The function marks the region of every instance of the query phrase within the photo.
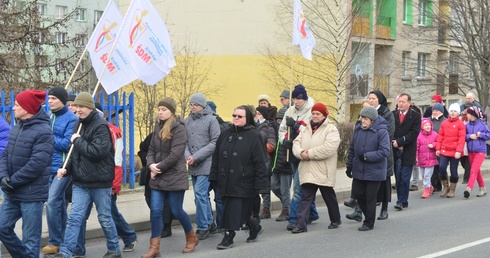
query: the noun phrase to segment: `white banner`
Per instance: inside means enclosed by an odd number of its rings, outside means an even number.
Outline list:
[[[316,43],[312,33],[308,25],[301,6],[300,0],[295,0],[294,3],[293,24],[292,43],[294,45],[299,45],[303,56],[307,59],[312,61],[312,50]]]
[[[102,85],[108,94],[110,94],[127,84],[138,78],[128,59],[127,46],[127,38],[121,37],[117,40],[116,46],[111,54],[111,50],[116,40],[118,31],[121,29],[123,18],[117,6],[113,1],[109,1],[107,6],[87,45],[87,49],[90,54],[93,68]],[[103,78],[100,78],[105,64],[108,59],[107,67],[103,74]]]
[[[129,55],[128,57],[133,68],[136,73],[141,80],[150,85],[154,85],[166,76],[176,64],[175,62],[169,34],[165,24],[149,0],[133,0],[131,3],[127,12],[121,33],[121,37],[127,39],[128,44],[126,45]]]

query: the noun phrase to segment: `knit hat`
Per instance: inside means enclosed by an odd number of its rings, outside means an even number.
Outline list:
[[[27,90],[18,94],[15,99],[17,102],[27,113],[31,114],[35,114],[40,110],[41,104],[45,102],[46,96],[46,92],[41,90]]]
[[[54,96],[60,100],[63,104],[65,106],[68,99],[68,94],[66,90],[62,87],[60,86],[56,86],[49,90],[48,95],[50,95]]]
[[[264,119],[268,119],[268,115],[269,109],[267,107],[261,106],[259,106],[255,108],[257,112],[258,111],[264,118]]]
[[[438,102],[438,103],[442,103],[443,101],[442,97],[440,95],[436,94],[432,97],[432,100],[434,100]]]
[[[307,92],[304,86],[300,84],[299,84],[297,85],[296,85],[292,93],[292,98],[295,99],[299,99],[308,100],[308,97]]]
[[[207,101],[207,105],[210,107],[214,114],[215,113],[216,113],[217,106],[216,105],[213,101]]]
[[[288,99],[290,98],[289,94],[290,96],[290,91],[286,89],[285,90],[284,89],[280,95],[280,97]]]
[[[90,109],[95,109],[95,106],[93,98],[88,92],[83,92],[79,94],[78,94],[74,101],[74,105],[86,107]]]
[[[460,105],[456,103],[452,103],[454,104],[451,104],[448,111],[451,112],[451,111],[455,111],[459,114],[461,112],[460,107]]]
[[[476,106],[472,106],[467,109],[467,113],[477,118],[477,119],[481,119],[484,118],[485,115],[482,112],[480,108]]]
[[[69,95],[67,99],[67,102],[72,101],[73,102],[75,100],[76,96],[74,95]]]
[[[326,105],[322,104],[324,103],[319,102],[315,104],[314,104],[311,110],[313,113],[313,111],[317,111],[321,113],[326,117],[329,115],[328,109],[327,109]]]
[[[444,108],[442,104],[438,103],[436,103],[432,108],[432,110],[437,110],[441,112],[442,113],[444,113]]]
[[[376,109],[375,108],[370,106],[367,106],[363,108],[360,113],[361,116],[371,119],[373,121],[374,121],[378,118],[378,114]]]
[[[196,93],[190,97],[190,102],[195,103],[203,107],[206,107],[206,100],[205,96],[201,93]]]
[[[265,100],[270,103],[270,98],[269,96],[265,94],[262,94],[257,97],[257,102],[260,102],[261,100]]]
[[[167,109],[171,111],[171,113],[175,114],[176,108],[176,104],[175,100],[169,97],[166,97],[162,99],[158,102],[158,107],[163,106],[167,108]]]
[[[287,107],[284,107],[280,109],[279,110],[277,113],[276,118],[279,119],[283,119],[285,114],[287,110]]]

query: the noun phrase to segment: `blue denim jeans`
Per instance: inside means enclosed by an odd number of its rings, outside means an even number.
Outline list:
[[[60,252],[66,257],[70,258],[77,249],[78,238],[81,231],[82,225],[85,221],[87,217],[87,213],[90,208],[92,203],[95,203],[96,209],[97,210],[99,223],[103,231],[106,238],[106,246],[109,253],[120,253],[120,249],[119,244],[116,227],[112,218],[111,209],[111,196],[112,188],[83,188],[73,184],[72,205],[71,210],[68,217],[63,244],[62,242]]]
[[[292,223],[297,223],[298,211],[299,204],[301,200],[302,193],[302,189],[299,181],[298,166],[290,162],[293,173],[293,196],[290,205],[289,222]],[[316,208],[315,201],[315,197],[313,197],[313,201],[311,205],[309,216],[310,221],[311,220],[315,220],[319,218],[318,212]]]
[[[160,237],[163,226],[162,214],[164,205],[165,197],[167,196],[173,216],[178,219],[187,235],[192,229],[192,224],[188,215],[183,209],[183,202],[184,198],[185,190],[179,191],[163,191],[151,189],[151,209],[150,213],[151,231],[151,238]]]
[[[58,179],[54,173],[50,178],[50,185],[48,199],[46,205],[46,213],[48,228],[49,235],[48,244],[59,246],[62,242],[66,225],[67,215],[66,203],[65,196],[65,192],[71,180],[71,176],[62,177],[61,179]]]
[[[216,208],[216,223],[218,226],[218,228],[221,224],[223,211],[223,206],[222,197],[220,193],[219,192],[216,181],[212,181],[214,182],[210,182],[210,185],[209,192],[214,191],[214,200]],[[210,207],[212,211],[212,209],[211,204],[210,202]]]
[[[445,155],[440,155],[439,158],[439,172],[441,177],[447,175],[447,167],[449,163],[450,169],[450,176],[454,178],[459,178],[458,171],[458,167],[459,161],[460,160],[453,157],[443,156]]]
[[[0,209],[0,240],[9,252],[12,257],[39,258],[41,241],[42,227],[43,202],[25,202],[11,201],[7,194]],[[22,241],[19,239],[14,230],[16,222],[22,217]]]
[[[210,225],[214,222],[213,217],[210,201],[209,194],[209,189],[210,183],[207,176],[192,176],[192,180],[194,192],[196,211],[195,217],[195,221],[197,225],[197,230],[208,230]]]
[[[409,189],[410,183],[410,178],[412,174],[413,165],[402,165],[401,168],[396,170],[395,173],[396,184],[397,198],[397,204],[400,204],[404,206],[408,206]]]
[[[112,198],[112,204],[111,209],[112,217],[114,221],[117,231],[118,236],[122,239],[125,246],[129,245],[137,240],[137,236],[135,232],[125,220],[121,213],[118,210],[116,203],[117,199],[117,195],[113,193]]]

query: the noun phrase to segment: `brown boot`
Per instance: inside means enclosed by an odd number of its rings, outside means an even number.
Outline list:
[[[186,234],[186,245],[182,251],[182,253],[187,253],[194,252],[195,248],[199,243],[199,240],[195,234],[194,230],[191,230],[190,232]]]
[[[449,191],[447,195],[447,198],[454,198],[455,194],[455,190],[457,185],[457,182],[451,182],[449,187]]]
[[[443,187],[443,189],[440,194],[440,197],[446,197],[449,192],[449,183],[447,179],[445,180],[441,180]]]
[[[276,221],[285,221],[289,220],[289,208],[283,208],[280,215],[276,218]]]
[[[154,238],[150,239],[150,244],[149,251],[140,258],[149,258],[160,257],[160,249],[159,251],[160,246],[160,242],[161,238],[159,237]]]

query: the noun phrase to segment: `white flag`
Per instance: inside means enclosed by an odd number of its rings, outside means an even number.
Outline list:
[[[127,47],[127,43],[124,42],[125,38],[117,39],[117,32],[121,29],[123,18],[114,2],[110,0],[99,21],[88,43],[87,48],[90,54],[93,68],[102,85],[108,94],[110,94],[127,84],[138,78],[130,64],[128,59]],[[103,74],[103,78],[100,78],[105,64],[108,59],[107,67]],[[116,46],[111,55],[111,49],[116,42]]]
[[[299,45],[303,56],[308,60],[312,60],[312,50],[316,43],[312,33],[308,25],[306,20],[299,0],[294,1],[293,25],[292,44],[295,45]]]
[[[174,57],[169,34],[165,24],[149,0],[133,0],[130,5],[126,15],[121,34],[121,37],[126,37],[128,42],[126,48],[128,49],[130,62],[135,72],[141,80],[150,85],[154,85],[166,76],[175,65]]]

